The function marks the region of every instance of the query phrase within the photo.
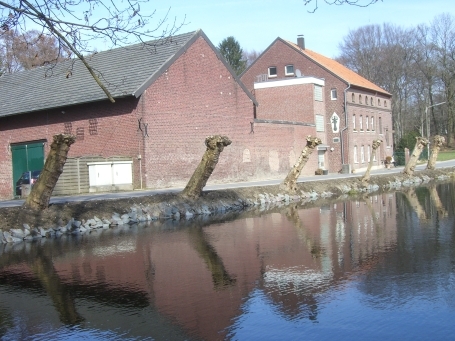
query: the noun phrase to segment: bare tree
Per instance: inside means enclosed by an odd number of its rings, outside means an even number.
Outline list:
[[[9,30],[0,34],[0,57],[3,62],[3,71],[6,73],[11,73],[22,70],[50,64],[64,60],[69,58],[69,54],[67,50],[59,48],[57,39],[53,36],[33,30],[20,34],[15,30]]]
[[[323,0],[323,2],[329,5],[349,5],[361,7],[367,7],[381,0]],[[309,12],[314,13],[318,8],[318,0],[304,0],[304,5],[308,5],[310,4],[314,6],[313,10],[309,10]]]
[[[76,0],[72,1],[50,0],[0,0],[0,34],[13,30],[20,32],[26,32],[29,28],[39,27],[43,34],[50,34],[57,39],[60,51],[67,50],[82,62],[109,99],[114,102],[113,98],[96,73],[84,55],[94,52],[95,48],[91,44],[95,41],[104,41],[108,48],[123,46],[139,42],[146,44],[146,40],[157,40],[165,43],[167,39],[179,29],[182,24],[177,25],[175,20],[168,24],[168,12],[152,26],[151,20],[155,17],[156,12],[148,9],[149,0],[130,0],[123,2],[104,0]]]
[[[248,67],[261,55],[263,51],[250,50],[250,51],[243,50],[242,57],[242,59],[246,61],[246,67]]]

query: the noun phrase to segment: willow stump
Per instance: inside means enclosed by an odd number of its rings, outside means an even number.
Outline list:
[[[52,145],[51,143],[50,151],[46,159],[44,167],[37,181],[32,188],[30,194],[25,200],[24,207],[36,210],[43,210],[47,208],[54,188],[63,170],[64,164],[66,163],[68,152],[71,146],[75,141],[75,136],[63,134],[54,135]]]
[[[381,145],[382,141],[381,139],[376,139],[378,140],[374,140],[372,144],[372,151],[367,169],[364,175],[361,179],[361,181],[363,184],[367,184],[369,182],[370,178],[370,174],[371,170],[374,160],[374,156],[376,155],[376,151],[379,147]]]
[[[421,137],[416,137],[416,144],[408,162],[407,163],[403,171],[403,174],[405,174],[409,176],[412,176],[414,172],[416,164],[423,150],[427,145],[429,143],[428,139]]]
[[[428,161],[426,169],[434,170],[438,154],[445,141],[445,137],[438,135],[437,135],[433,137],[433,142],[431,146],[431,152]]]
[[[310,156],[314,150],[318,145],[322,143],[321,139],[308,135],[306,139],[307,143],[300,155],[299,158],[292,168],[283,182],[281,183],[280,188],[286,191],[291,192],[296,192],[297,188],[296,184],[299,177],[304,166],[307,162]]]
[[[212,136],[208,136],[205,140],[205,144],[207,148],[198,166],[194,172],[188,183],[182,192],[182,195],[189,198],[195,199],[199,198],[202,193],[202,191],[205,186],[215,167],[218,162],[220,153],[223,151],[224,147],[230,145],[231,141],[228,137],[220,135],[214,135]]]

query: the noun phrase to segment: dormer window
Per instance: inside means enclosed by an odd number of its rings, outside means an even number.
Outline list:
[[[294,66],[292,65],[286,65],[285,68],[285,76],[294,76]]]
[[[274,66],[268,68],[268,77],[271,78],[277,77],[277,68]]]
[[[337,90],[335,89],[331,89],[331,100],[336,100],[337,98]]]

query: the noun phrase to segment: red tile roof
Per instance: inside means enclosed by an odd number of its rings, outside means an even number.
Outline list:
[[[391,96],[391,94],[386,91],[363,77],[334,60],[329,58],[310,50],[306,49],[302,49],[297,45],[289,41],[284,42],[288,44],[293,48],[303,54],[335,75],[354,86],[360,87],[387,95]]]

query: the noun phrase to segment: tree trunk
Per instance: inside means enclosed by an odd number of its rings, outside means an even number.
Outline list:
[[[199,198],[202,193],[202,191],[205,186],[215,167],[218,162],[220,153],[223,151],[224,147],[230,145],[231,141],[227,136],[215,135],[213,136],[209,136],[204,140],[207,147],[202,159],[182,193],[183,196],[194,199]]]
[[[365,185],[369,182],[370,178],[370,174],[372,166],[374,161],[374,157],[376,153],[376,151],[379,147],[381,145],[382,141],[381,139],[376,139],[378,140],[374,140],[372,144],[372,152],[370,156],[370,160],[365,174],[364,175],[361,180],[364,185],[365,183]]]
[[[47,208],[54,188],[63,170],[63,167],[66,162],[68,152],[70,147],[75,141],[75,136],[71,135],[60,134],[58,135],[54,135],[50,152],[46,159],[45,165],[41,174],[37,181],[32,188],[30,194],[27,198],[23,206],[35,210],[43,210]]]
[[[431,153],[429,157],[426,169],[434,170],[435,168],[435,164],[440,150],[445,141],[445,137],[438,135],[437,135],[433,137],[433,143],[431,147]]]
[[[412,176],[414,172],[416,164],[419,158],[421,153],[425,147],[429,142],[428,139],[421,137],[416,137],[416,144],[408,162],[405,167],[403,171],[403,174],[405,174],[409,176]]]
[[[291,192],[296,192],[297,188],[296,184],[302,170],[304,166],[307,162],[310,156],[314,150],[318,145],[322,143],[321,139],[308,135],[306,139],[307,143],[303,150],[302,150],[301,154],[299,158],[292,168],[283,182],[281,183],[280,188],[286,191]]]

